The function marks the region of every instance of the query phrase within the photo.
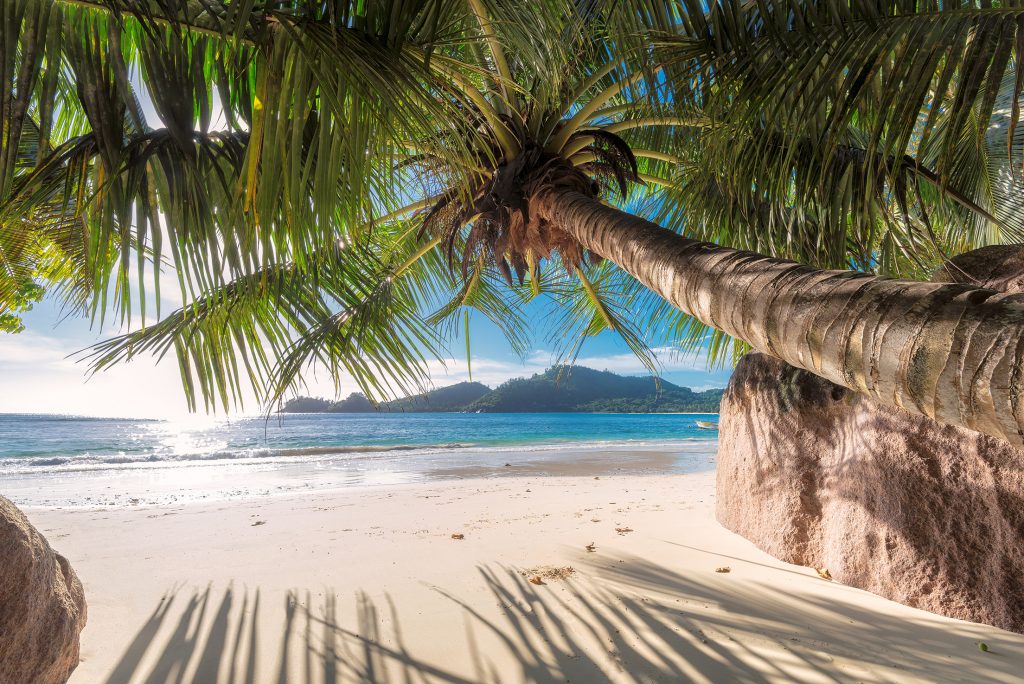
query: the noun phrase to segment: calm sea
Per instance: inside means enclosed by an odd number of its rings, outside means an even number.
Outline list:
[[[201,420],[180,422],[89,418],[48,415],[0,414],[0,492],[25,505],[72,505],[78,503],[163,503],[185,499],[223,498],[327,486],[384,485],[415,482],[430,478],[484,477],[511,474],[559,472],[584,461],[595,472],[689,472],[712,467],[718,433],[697,428],[696,420],[717,421],[717,414],[381,414],[297,414],[218,421]]]

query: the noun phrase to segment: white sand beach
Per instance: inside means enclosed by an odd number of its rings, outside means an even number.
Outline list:
[[[820,578],[814,570],[780,563],[714,521],[714,473],[636,476],[586,472],[585,463],[574,472],[455,479],[382,487],[342,488],[212,503],[60,510],[27,507],[26,512],[57,550],[68,557],[85,585],[90,617],[82,638],[82,662],[70,681],[81,684],[135,682],[757,682],[1019,681],[1024,668],[1024,636],[926,613]]]

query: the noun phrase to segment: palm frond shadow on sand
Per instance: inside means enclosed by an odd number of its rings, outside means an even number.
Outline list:
[[[1024,653],[1017,640],[1001,642],[998,630],[967,624],[957,626],[884,614],[858,606],[856,594],[837,600],[793,596],[768,585],[732,582],[724,577],[693,578],[635,558],[608,558],[595,562],[581,579],[534,587],[510,566],[481,566],[477,569],[488,595],[468,600],[457,592],[435,587],[462,615],[465,634],[436,633],[434,644],[458,642],[463,663],[455,666],[429,647],[413,648],[403,634],[399,608],[387,593],[376,600],[367,593],[285,592],[269,602],[270,591],[226,587],[218,597],[212,588],[169,591],[141,627],[107,678],[107,684],[189,682],[334,684],[340,682],[503,682],[797,681],[892,680],[944,681],[971,672],[984,681],[1012,681]],[[973,643],[984,637],[993,652],[980,655]],[[267,610],[284,617],[283,623],[266,620]]]

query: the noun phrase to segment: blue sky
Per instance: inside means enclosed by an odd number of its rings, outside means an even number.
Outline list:
[[[112,416],[179,417],[188,413],[174,358],[168,358],[159,363],[152,357],[142,357],[87,379],[87,364],[71,355],[118,332],[117,327],[91,328],[88,320],[63,317],[54,300],[47,298],[24,316],[26,331],[16,335],[0,334],[0,412],[41,412]],[[494,386],[506,380],[543,371],[558,359],[553,345],[537,339],[532,351],[522,360],[512,352],[499,330],[479,314],[471,319],[473,379]],[[577,364],[627,375],[645,374],[642,364],[615,334],[606,333],[585,342]],[[729,370],[708,371],[704,358],[680,357],[669,348],[660,348],[657,355],[667,381],[697,389],[725,386]],[[434,386],[443,386],[468,379],[463,342],[454,341],[450,358],[429,363],[428,369]],[[333,384],[321,369],[307,375],[308,394],[331,397],[335,395]],[[341,378],[341,396],[358,389],[350,378]],[[245,413],[257,413],[260,407],[251,401],[245,406]],[[172,312],[176,302],[164,300],[162,312]]]

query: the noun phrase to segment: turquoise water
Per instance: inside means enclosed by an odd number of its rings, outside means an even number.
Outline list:
[[[696,420],[717,421],[717,415],[656,414],[409,414],[294,414],[223,421],[172,422],[35,415],[0,414],[0,473],[129,468],[135,466],[243,459],[295,460],[380,454],[415,456],[440,451],[493,451],[613,447],[650,444],[669,445],[706,444],[717,438],[715,432],[697,429]]]
[[[689,473],[713,469],[718,433],[697,428],[696,420],[717,421],[717,415],[587,414],[311,414],[223,421],[197,420],[181,422],[0,414],[0,492],[21,506],[84,508],[181,505],[192,503],[256,498],[352,487],[390,487],[445,480],[500,477],[652,475]]]

